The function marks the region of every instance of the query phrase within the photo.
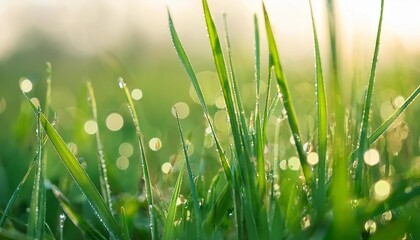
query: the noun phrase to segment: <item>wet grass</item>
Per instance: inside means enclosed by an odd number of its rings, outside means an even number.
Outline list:
[[[169,29],[175,50],[196,94],[203,113],[207,136],[211,139],[216,154],[207,154],[210,150],[202,147],[202,157],[194,160],[190,153],[193,146],[182,127],[183,123],[177,108],[173,108],[180,140],[171,139],[171,144],[178,145],[179,150],[167,171],[172,172],[173,184],[158,184],[150,164],[152,160],[145,146],[145,136],[140,123],[131,92],[122,78],[117,79],[123,92],[134,129],[130,134],[137,137],[138,169],[138,188],[134,193],[113,191],[108,176],[116,169],[106,161],[99,128],[95,132],[96,147],[91,150],[97,155],[98,176],[89,175],[82,160],[77,158],[56,129],[55,119],[50,122],[51,66],[48,65],[47,92],[44,110],[25,95],[34,113],[36,125],[36,153],[28,169],[2,212],[0,236],[6,239],[43,239],[66,238],[65,215],[83,236],[94,239],[136,239],[140,238],[161,239],[222,239],[351,239],[416,238],[420,237],[417,227],[420,221],[417,215],[420,191],[420,173],[418,168],[403,170],[393,167],[387,146],[393,144],[387,136],[404,127],[401,117],[420,93],[420,85],[404,101],[395,106],[395,112],[376,129],[371,122],[373,101],[376,71],[379,53],[384,4],[382,0],[371,69],[362,109],[356,109],[356,116],[344,114],[351,104],[343,100],[336,40],[336,28],[333,1],[327,1],[330,36],[330,68],[323,68],[317,30],[310,0],[315,58],[314,80],[316,117],[313,131],[301,132],[296,99],[291,93],[269,17],[269,10],[262,6],[265,31],[260,31],[258,16],[254,15],[255,57],[254,78],[255,90],[254,106],[245,108],[240,90],[241,83],[236,75],[226,18],[224,28],[226,47],[224,47],[207,1],[202,0],[203,9],[210,45],[229,124],[228,135],[217,132],[217,124],[212,117],[194,68],[175,26],[176,19],[168,12]],[[11,213],[22,187],[34,169],[34,179],[29,215],[21,220]],[[48,180],[45,148],[54,148],[71,179],[64,176],[54,183]],[[91,114],[95,123],[99,122],[97,107],[93,85],[88,81],[87,88]],[[49,192],[58,203],[57,219],[46,219]],[[73,182],[82,194],[78,199],[66,197]],[[262,72],[261,59],[267,57],[265,89],[262,89]],[[268,48],[265,55],[260,43],[262,35],[267,40]],[[330,71],[331,81],[324,81],[324,70]],[[58,231],[50,231],[49,223],[57,225]],[[160,149],[160,143],[154,143],[153,149]],[[197,163],[207,169],[195,168]],[[329,95],[326,89],[333,89]]]

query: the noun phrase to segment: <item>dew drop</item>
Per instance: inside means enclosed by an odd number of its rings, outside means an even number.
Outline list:
[[[364,227],[367,232],[371,234],[375,233],[376,231],[377,225],[376,227],[376,222],[372,220],[368,220],[365,224]]]
[[[121,89],[125,87],[126,85],[126,84],[121,76],[120,78],[119,76],[118,80],[118,84]]]

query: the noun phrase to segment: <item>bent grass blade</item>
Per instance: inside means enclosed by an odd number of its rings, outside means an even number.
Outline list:
[[[77,228],[81,231],[88,237],[91,239],[105,240],[106,238],[99,232],[87,221],[76,211],[69,201],[56,186],[52,185],[51,184],[51,189],[55,197],[58,201],[61,207],[66,214]]]
[[[121,239],[125,239],[110,210],[97,189],[96,188],[93,183],[76,158],[68,148],[66,144],[58,133],[47,119],[43,113],[40,113],[40,122],[44,129],[46,134],[50,140],[68,171],[80,189],[86,197],[86,198],[96,215],[107,230],[111,236],[111,238]],[[35,112],[38,108],[31,102],[29,98],[25,95],[28,101],[31,105]]]

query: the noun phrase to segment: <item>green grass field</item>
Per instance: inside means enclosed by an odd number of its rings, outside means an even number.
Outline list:
[[[190,52],[183,39],[189,37],[177,32],[177,16],[168,9],[168,31],[174,48],[146,61],[140,69],[111,53],[95,58],[78,59],[72,63],[62,59],[37,66],[29,59],[17,56],[14,61],[28,68],[2,64],[0,78],[6,79],[19,74],[20,81],[4,83],[0,98],[0,119],[3,126],[0,135],[0,239],[72,239],[83,237],[87,239],[406,239],[420,239],[420,128],[417,122],[420,115],[420,105],[416,97],[420,94],[419,71],[401,63],[381,67],[381,37],[386,1],[381,0],[373,47],[360,62],[370,62],[365,74],[357,74],[357,70],[366,66],[349,66],[342,62],[334,1],[326,1],[327,44],[319,44],[319,27],[309,2],[314,37],[306,42],[314,48],[313,69],[287,68],[288,64],[279,51],[281,42],[273,32],[269,10],[262,4],[261,15],[254,15],[254,46],[245,54],[252,55],[253,67],[236,57],[225,14],[220,25],[206,0],[202,0],[202,5],[210,49],[205,56]],[[78,71],[90,77],[74,81]],[[54,58],[54,50],[49,49],[45,56]],[[26,72],[35,68],[37,72]]]

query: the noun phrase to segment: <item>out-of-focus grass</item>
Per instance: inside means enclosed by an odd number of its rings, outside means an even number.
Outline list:
[[[160,233],[169,215],[174,219],[173,228],[167,231],[183,237],[200,232],[210,233],[215,237],[231,237],[235,235],[262,236],[269,233],[265,227],[284,236],[306,236],[287,233],[305,233],[306,227],[320,236],[328,231],[330,215],[318,216],[320,220],[326,221],[326,226],[320,225],[306,212],[300,212],[304,199],[296,205],[290,200],[302,194],[299,184],[288,184],[300,175],[290,169],[284,170],[283,160],[291,160],[296,154],[295,147],[304,148],[292,144],[287,120],[299,126],[300,137],[313,148],[322,147],[317,131],[317,114],[313,69],[299,69],[297,65],[282,69],[287,73],[290,93],[297,119],[278,120],[287,116],[282,113],[281,103],[274,109],[273,116],[267,119],[267,133],[264,155],[253,156],[253,146],[247,137],[256,131],[255,139],[262,139],[255,109],[254,71],[239,67],[242,61],[234,58],[226,67],[218,49],[216,25],[210,31],[222,80],[227,82],[236,73],[239,91],[231,86],[224,86],[224,90],[235,90],[224,97],[233,104],[228,108],[231,118],[238,118],[235,136],[239,144],[231,146],[229,127],[225,121],[227,112],[214,104],[208,104],[209,119],[214,125],[214,132],[208,129],[208,123],[202,116],[201,106],[193,102],[188,92],[189,82],[173,52],[165,55],[158,65],[152,65],[138,56],[127,54],[117,57],[112,54],[105,54],[99,58],[79,59],[69,56],[67,60],[60,59],[51,52],[48,60],[54,63],[51,111],[57,113],[54,118],[50,113],[50,119],[75,156],[98,189],[100,185],[96,159],[97,149],[94,136],[87,134],[84,128],[87,121],[92,119],[84,85],[86,79],[92,80],[99,110],[97,120],[102,139],[115,210],[124,206],[129,235],[133,238],[148,237],[150,233],[149,224],[150,209],[146,199],[154,192],[157,227]],[[409,214],[419,207],[412,204],[407,207],[399,206],[410,193],[418,193],[418,175],[420,159],[419,129],[415,117],[420,115],[419,105],[415,102],[391,127],[385,137],[372,146],[380,151],[381,163],[367,170],[367,188],[382,178],[391,178],[396,196],[392,196],[386,204],[381,205],[369,198],[369,193],[357,202],[366,207],[355,217],[366,224],[352,225],[355,232],[372,231],[374,224],[379,236],[384,236],[393,225],[402,233],[413,231],[420,220]],[[29,95],[33,97],[44,96],[46,75],[42,72],[43,66],[31,66],[34,60],[18,57],[0,65],[2,85],[0,93],[7,101],[7,110],[0,114],[0,122],[6,127],[0,134],[0,190],[0,208],[3,209],[33,159],[36,139],[33,133],[36,121],[27,103],[21,101],[17,80],[23,75],[32,80],[34,86]],[[368,130],[372,133],[403,101],[399,96],[406,98],[418,87],[419,72],[401,63],[388,66],[379,66]],[[99,228],[100,234],[106,233],[75,184],[71,180],[51,146],[44,148],[48,155],[47,178],[60,188],[79,214],[90,221],[82,226]],[[116,88],[116,78],[122,75],[133,89],[140,88],[144,97],[134,104],[139,114],[150,174],[151,188],[139,180],[142,173],[135,138],[136,129],[133,124],[123,96]],[[24,186],[5,227],[26,230],[12,219],[27,219],[26,208],[30,207],[30,187]],[[46,193],[47,206],[46,219],[54,233],[59,227],[59,219],[63,211],[51,192]],[[183,148],[180,143],[176,121],[171,111],[173,104],[180,101],[187,102],[190,115],[182,120]],[[356,84],[354,90],[354,109],[341,109],[344,113],[356,118],[362,111],[364,87]],[[196,63],[196,70],[190,70],[199,77],[196,84],[205,85],[213,80],[217,86],[218,78],[205,78],[206,74],[199,74],[203,70],[211,70],[215,76],[217,70],[206,61]],[[111,132],[105,124],[107,116],[114,112],[121,114],[125,122],[121,130]],[[237,167],[255,157],[259,159],[258,178],[243,178],[252,165]],[[188,173],[189,181],[176,182],[177,177],[182,176],[184,157],[191,163]],[[63,229],[65,236],[74,237],[81,233],[67,220]],[[225,151],[214,152],[213,133],[217,135]],[[267,89],[267,74],[262,66],[261,89]],[[245,182],[255,180],[259,189],[241,188]],[[243,99],[244,117],[240,116],[238,98]],[[353,121],[343,122],[343,126],[358,130]],[[161,139],[161,146],[156,142],[149,146],[149,140],[155,137]],[[204,230],[196,226],[198,218],[204,220]],[[113,212],[115,221],[118,226],[122,215]],[[211,26],[210,10],[206,9],[206,19]],[[279,190],[285,196],[278,200],[274,193]],[[271,200],[260,197],[271,191]],[[218,173],[222,165],[227,179]],[[196,188],[195,197],[191,197],[190,187]],[[262,219],[273,225],[261,226]],[[224,95],[218,91],[219,104]],[[17,79],[3,84],[3,79]],[[208,96],[207,89],[203,87],[204,96]],[[263,59],[267,49],[261,49]],[[275,182],[276,171],[278,176],[281,181]],[[398,206],[387,212],[388,206]],[[276,154],[279,165],[274,166]],[[261,159],[265,159],[266,166],[261,165]],[[315,174],[312,167],[306,170]],[[337,120],[330,116],[330,123]],[[223,158],[229,159],[229,167]],[[258,206],[263,202],[271,205]],[[328,190],[324,195],[330,199]],[[306,163],[303,155],[300,162]],[[262,185],[265,178],[268,186]],[[318,70],[321,62],[317,60]],[[328,179],[330,173],[324,172]],[[345,150],[353,150],[356,146]]]

